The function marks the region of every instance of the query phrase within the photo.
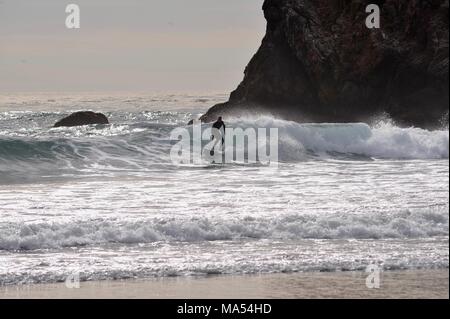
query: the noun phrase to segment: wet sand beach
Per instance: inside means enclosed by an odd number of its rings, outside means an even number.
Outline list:
[[[214,299],[218,298],[231,299],[259,298],[266,299],[295,299],[328,298],[332,299],[351,298],[359,299],[374,298],[392,298],[449,299],[449,270],[415,270],[413,271],[389,271],[381,274],[380,289],[368,289],[366,285],[367,274],[363,272],[307,273],[233,276],[211,276],[199,278],[171,278],[140,280],[105,281],[93,282],[82,282],[79,289],[75,288],[68,289],[66,283],[0,287],[0,298],[16,299],[21,298],[41,299],[80,298],[92,299],[96,298],[164,299]]]

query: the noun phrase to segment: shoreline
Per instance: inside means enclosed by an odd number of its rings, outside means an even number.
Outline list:
[[[370,299],[374,298],[401,299],[449,299],[449,269],[442,270],[420,270],[386,271],[380,275],[380,289],[369,289],[366,285],[367,272],[343,272],[325,273],[319,272],[284,274],[242,275],[220,275],[197,278],[193,277],[181,277],[129,280],[81,282],[79,288],[68,289],[64,283],[48,284],[37,284],[21,286],[8,286],[0,287],[0,299],[316,299],[320,298],[333,299]]]

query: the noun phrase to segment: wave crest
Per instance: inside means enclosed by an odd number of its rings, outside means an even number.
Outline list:
[[[313,124],[303,124],[266,117],[261,117],[257,119],[235,119],[230,125],[243,128],[250,127],[279,128],[280,146],[280,159],[291,159],[299,156],[304,158],[305,153],[309,152],[318,155],[334,156],[341,154],[364,156],[369,158],[392,159],[449,159],[449,130],[430,131],[418,128],[401,128],[388,123],[379,124],[373,127],[363,123],[339,124],[335,123]]]
[[[84,221],[74,221],[66,223],[48,223],[26,224],[12,223],[0,226],[0,250],[30,250],[116,243],[129,244],[149,243],[162,241],[173,242],[185,242],[231,240],[246,238],[251,239],[380,239],[407,238],[420,238],[440,236],[448,236],[448,220],[447,208],[417,212],[406,211],[389,214],[369,214],[365,216],[332,214],[328,216],[308,215],[289,215],[270,219],[249,217],[241,219],[219,219],[197,218],[173,220],[147,219],[136,221],[113,221],[100,219]]]

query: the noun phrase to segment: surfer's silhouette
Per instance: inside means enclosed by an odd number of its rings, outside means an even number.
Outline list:
[[[223,150],[225,142],[225,134],[226,126],[224,122],[223,121],[222,117],[218,117],[218,119],[212,126],[213,130],[215,129],[219,131],[221,136],[221,140],[222,144],[221,145]],[[214,146],[210,152],[211,156],[214,156]],[[214,135],[212,135],[211,139],[213,140],[217,137]],[[222,129],[223,127],[223,131]]]

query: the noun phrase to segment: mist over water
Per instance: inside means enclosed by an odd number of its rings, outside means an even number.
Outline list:
[[[364,123],[344,124],[303,124],[266,117],[227,119],[227,127],[279,128],[279,167],[238,163],[216,165],[206,162],[199,165],[174,165],[170,159],[170,132],[202,113],[210,106],[227,98],[222,94],[175,94],[73,97],[69,95],[3,96],[0,103],[0,284],[14,284],[24,280],[34,282],[55,282],[79,268],[83,280],[162,276],[274,272],[360,270],[372,262],[382,263],[387,269],[420,268],[448,268],[449,129],[430,131],[417,128],[400,128],[387,122],[370,126]],[[104,112],[113,124],[66,128],[51,128],[57,120],[81,108]]]

